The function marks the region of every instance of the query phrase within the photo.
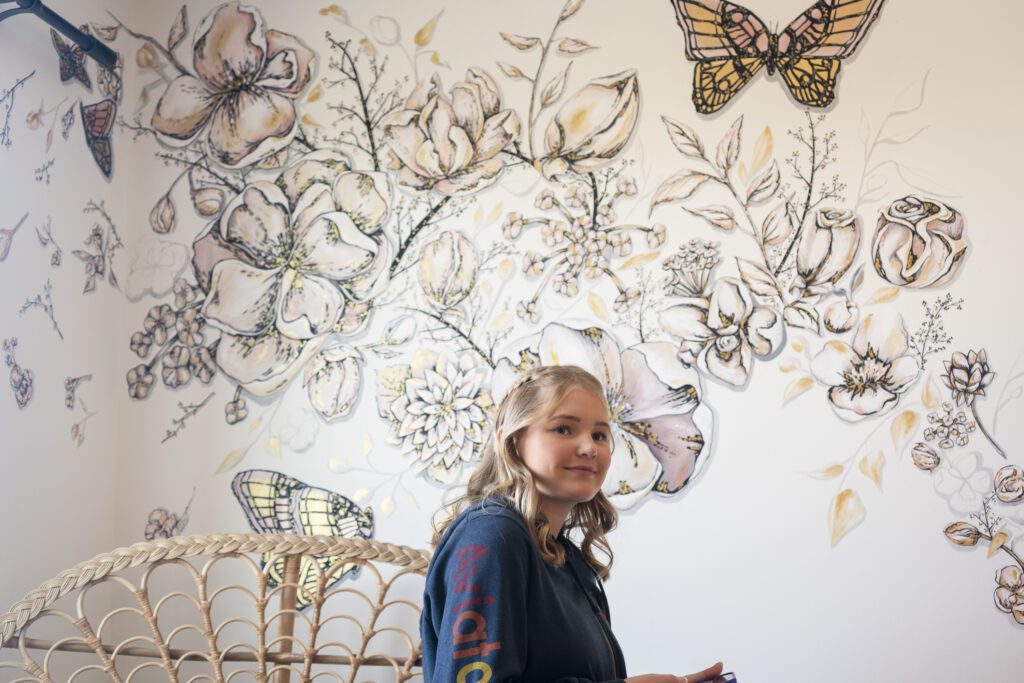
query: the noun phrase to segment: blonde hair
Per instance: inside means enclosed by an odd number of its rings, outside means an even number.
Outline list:
[[[604,388],[598,379],[582,368],[570,364],[531,367],[509,387],[498,407],[494,426],[484,446],[480,463],[468,480],[465,493],[443,508],[446,514],[440,523],[435,522],[432,545],[436,547],[446,530],[463,510],[486,498],[493,497],[506,499],[523,518],[543,559],[554,566],[562,566],[565,561],[565,549],[550,538],[550,526],[540,509],[540,496],[533,476],[515,449],[515,439],[531,425],[549,415],[572,389],[579,388],[597,395],[608,409]],[[580,547],[588,564],[604,579],[608,576],[614,557],[605,535],[617,525],[617,512],[601,490],[592,500],[574,505],[562,528],[565,534],[574,529],[581,529],[583,536]],[[607,558],[603,562],[595,556],[595,547]]]

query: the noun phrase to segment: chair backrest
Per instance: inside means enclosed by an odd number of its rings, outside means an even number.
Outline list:
[[[431,555],[427,551],[360,538],[278,534],[221,534],[183,536],[144,542],[97,556],[44,582],[0,619],[0,681],[82,682],[96,680],[130,683],[149,681],[235,683],[253,678],[259,683],[305,682],[324,676],[349,683],[366,680],[404,681],[421,674],[418,624],[425,572]]]

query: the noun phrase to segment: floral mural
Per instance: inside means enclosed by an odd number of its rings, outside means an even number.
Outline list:
[[[735,397],[783,382],[777,403],[755,407],[777,417],[805,410],[830,437],[814,470],[791,484],[815,491],[820,534],[810,542],[833,549],[854,534],[871,534],[867,511],[897,467],[957,518],[933,520],[930,530],[963,549],[986,544],[995,579],[993,615],[1024,625],[1024,473],[1019,444],[1006,443],[997,428],[1000,412],[1020,398],[1024,374],[1012,358],[988,356],[981,335],[1001,333],[993,322],[971,339],[954,338],[944,327],[972,305],[955,295],[961,275],[976,268],[974,202],[934,185],[906,181],[900,159],[878,162],[880,144],[902,153],[917,133],[893,134],[893,120],[913,131],[921,104],[892,110],[879,124],[865,115],[860,131],[839,130],[839,112],[792,105],[785,134],[759,118],[756,85],[712,119],[693,110],[654,111],[648,75],[619,50],[615,66],[591,67],[587,60],[598,47],[576,33],[592,3],[571,0],[543,16],[516,17],[519,31],[488,34],[495,53],[454,69],[437,34],[448,16],[409,8],[407,17],[353,21],[344,5],[317,7],[315,24],[233,1],[206,8],[181,7],[168,28],[98,17],[88,27],[139,70],[102,73],[96,93],[115,110],[115,135],[65,100],[18,113],[46,153],[79,122],[100,172],[128,146],[161,174],[139,187],[147,203],[129,236],[100,198],[81,209],[87,228],[71,237],[56,231],[76,272],[75,296],[123,296],[133,328],[116,341],[124,363],[115,380],[131,411],[123,419],[160,414],[162,444],[209,429],[209,470],[179,513],[151,501],[138,525],[148,540],[183,533],[203,501],[234,496],[253,530],[387,537],[388,518],[400,507],[434,508],[422,494],[464,484],[479,459],[499,401],[518,375],[536,364],[577,364],[601,379],[611,411],[613,462],[603,490],[619,511],[636,518],[685,502],[721,459],[771,457],[792,471],[791,444],[765,446],[766,454],[718,452],[722,434],[747,428]],[[21,365],[27,337],[3,336],[14,415],[39,409],[37,367]],[[0,262],[26,246],[17,231],[31,224],[54,273],[64,254],[49,220],[33,215],[0,232]],[[92,386],[84,368],[64,384],[76,448],[84,443]],[[63,341],[50,279],[17,312]],[[284,473],[301,466],[337,477],[328,489]],[[24,79],[5,91],[11,100],[31,82]],[[281,460],[268,469],[254,462],[262,455]],[[38,184],[61,166],[37,168]]]

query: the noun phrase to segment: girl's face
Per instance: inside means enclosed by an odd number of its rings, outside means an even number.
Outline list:
[[[577,503],[589,501],[600,491],[610,465],[612,447],[608,413],[601,397],[575,386],[550,413],[528,427],[516,440],[516,448],[526,466],[534,476],[542,501],[553,511],[568,511]]]

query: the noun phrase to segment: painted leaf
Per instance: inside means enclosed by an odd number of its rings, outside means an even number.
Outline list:
[[[268,440],[266,444],[266,448],[267,452],[276,457],[280,457],[281,453],[281,447],[279,438],[275,436],[271,436]]]
[[[972,525],[964,522],[956,522],[949,525],[945,528],[944,532],[948,539],[954,543],[961,546],[975,546],[981,535],[978,529]]]
[[[369,434],[365,434],[363,438],[362,443],[362,452],[365,457],[371,452],[373,447],[373,443],[372,439]]]
[[[687,157],[702,159],[704,158],[704,148],[697,133],[691,128],[685,124],[665,116],[661,117],[665,124],[669,134],[670,139],[677,150]]]
[[[987,554],[987,558],[990,558],[997,553],[1002,546],[1006,543],[1010,536],[1004,532],[1000,531],[992,536]]]
[[[595,316],[596,316],[603,321],[608,322],[609,318],[605,302],[595,294],[591,292],[588,296],[587,300],[588,306]]]
[[[816,333],[820,333],[820,323],[819,316],[815,308],[809,303],[805,301],[799,300],[786,306],[783,312],[785,323],[792,327],[807,329]]]
[[[851,280],[850,291],[851,297],[862,284],[864,279],[864,265],[862,264],[856,270]]]
[[[773,138],[770,128],[766,126],[755,142],[754,150],[750,165],[750,173],[756,173],[767,161],[771,157],[773,149]]]
[[[804,393],[813,387],[813,381],[810,377],[806,376],[793,381],[785,390],[782,405],[782,407],[798,396]]]
[[[904,410],[891,421],[890,428],[890,435],[896,453],[901,454],[915,431],[919,421],[919,417],[917,413],[911,410]]]
[[[895,287],[882,287],[875,292],[868,301],[867,305],[890,302],[896,298],[899,294],[899,288]]]
[[[791,343],[793,350],[799,353],[802,353],[806,347],[806,341],[800,337],[795,337]]]
[[[369,496],[370,492],[368,488],[360,488],[353,494],[352,498],[354,502],[359,503],[364,499]]]
[[[722,205],[712,205],[698,209],[684,209],[684,210],[705,220],[714,228],[725,231],[731,231],[736,225],[734,214],[730,208]]]
[[[820,479],[831,479],[840,476],[845,470],[845,466],[839,463],[835,463],[821,470],[809,473],[810,476]]]
[[[497,62],[498,67],[500,68],[505,75],[511,78],[520,78],[530,80],[518,67],[501,62]]]
[[[706,174],[694,171],[685,170],[674,175],[663,181],[656,191],[650,206],[651,211],[659,204],[685,199],[693,195],[711,177]]]
[[[776,245],[788,239],[794,228],[793,214],[788,201],[784,201],[771,211],[762,223],[762,241],[771,245]]]
[[[743,258],[737,257],[736,260],[741,279],[755,295],[766,297],[782,297],[774,278],[768,270],[756,262]]]
[[[859,472],[871,479],[881,490],[881,475],[886,461],[885,456],[883,451],[879,450],[862,457],[858,464]]]
[[[527,50],[539,44],[540,43],[540,39],[536,37],[528,37],[515,34],[511,34],[503,32],[499,32],[499,35],[507,42],[514,47],[520,50]]]
[[[322,88],[321,83],[318,82],[310,91],[306,98],[306,102],[314,102],[318,100],[322,95]]]
[[[565,54],[579,54],[596,48],[596,46],[592,45],[581,39],[569,38],[563,38],[558,45],[558,50]]]
[[[564,7],[560,16],[560,21],[564,21],[573,15],[579,10],[583,3],[583,0],[569,0]]]
[[[780,180],[780,172],[777,162],[773,161],[770,167],[756,177],[750,184],[747,189],[747,204],[758,203],[766,200],[775,195],[779,188]]]
[[[716,164],[721,171],[725,174],[732,166],[738,157],[740,144],[740,137],[743,117],[741,115],[731,126],[717,146],[716,155]]]
[[[370,56],[375,55],[377,51],[376,47],[366,38],[364,38],[359,41],[360,46],[364,53]]]
[[[446,68],[450,68],[450,65],[441,57],[439,52],[435,50],[432,54],[431,58],[431,62],[436,65],[441,66]]]
[[[658,258],[660,252],[650,252],[643,254],[638,254],[629,258],[618,267],[623,270],[644,265]]]
[[[423,47],[430,43],[434,35],[441,12],[440,12],[431,19],[418,30],[414,36],[414,42],[416,46]]]
[[[555,102],[561,95],[564,90],[572,63],[571,61],[562,72],[551,80],[544,88],[541,94],[541,105],[546,107]]]
[[[179,11],[170,29],[167,43],[169,51],[173,51],[179,45],[186,35],[188,30],[187,9],[184,4]]]
[[[245,452],[243,449],[237,449],[228,453],[224,458],[216,470],[215,474],[219,474],[229,470],[236,466],[241,460]]]
[[[928,380],[922,384],[922,402],[925,407],[930,410],[934,410],[939,405],[941,397],[939,388],[932,373],[929,373]]]
[[[396,506],[394,499],[391,496],[387,496],[381,503],[381,510],[385,517],[389,517],[395,512]]]
[[[343,8],[336,4],[332,4],[319,10],[319,14],[323,16],[337,16],[344,24],[349,24],[349,18],[346,11]]]
[[[312,127],[321,127],[321,124],[317,121],[309,114],[303,114],[301,121],[303,124]]]
[[[793,371],[799,369],[799,364],[795,361],[790,359],[786,359],[788,360],[781,361],[779,365],[779,370],[784,373],[788,373]]]
[[[866,515],[866,511],[856,491],[849,489],[844,489],[832,499],[829,509],[828,516],[831,547],[834,548],[841,538],[862,522]]]
[[[333,456],[328,462],[328,466],[332,473],[337,474],[343,473],[347,466],[346,460],[340,456]]]

